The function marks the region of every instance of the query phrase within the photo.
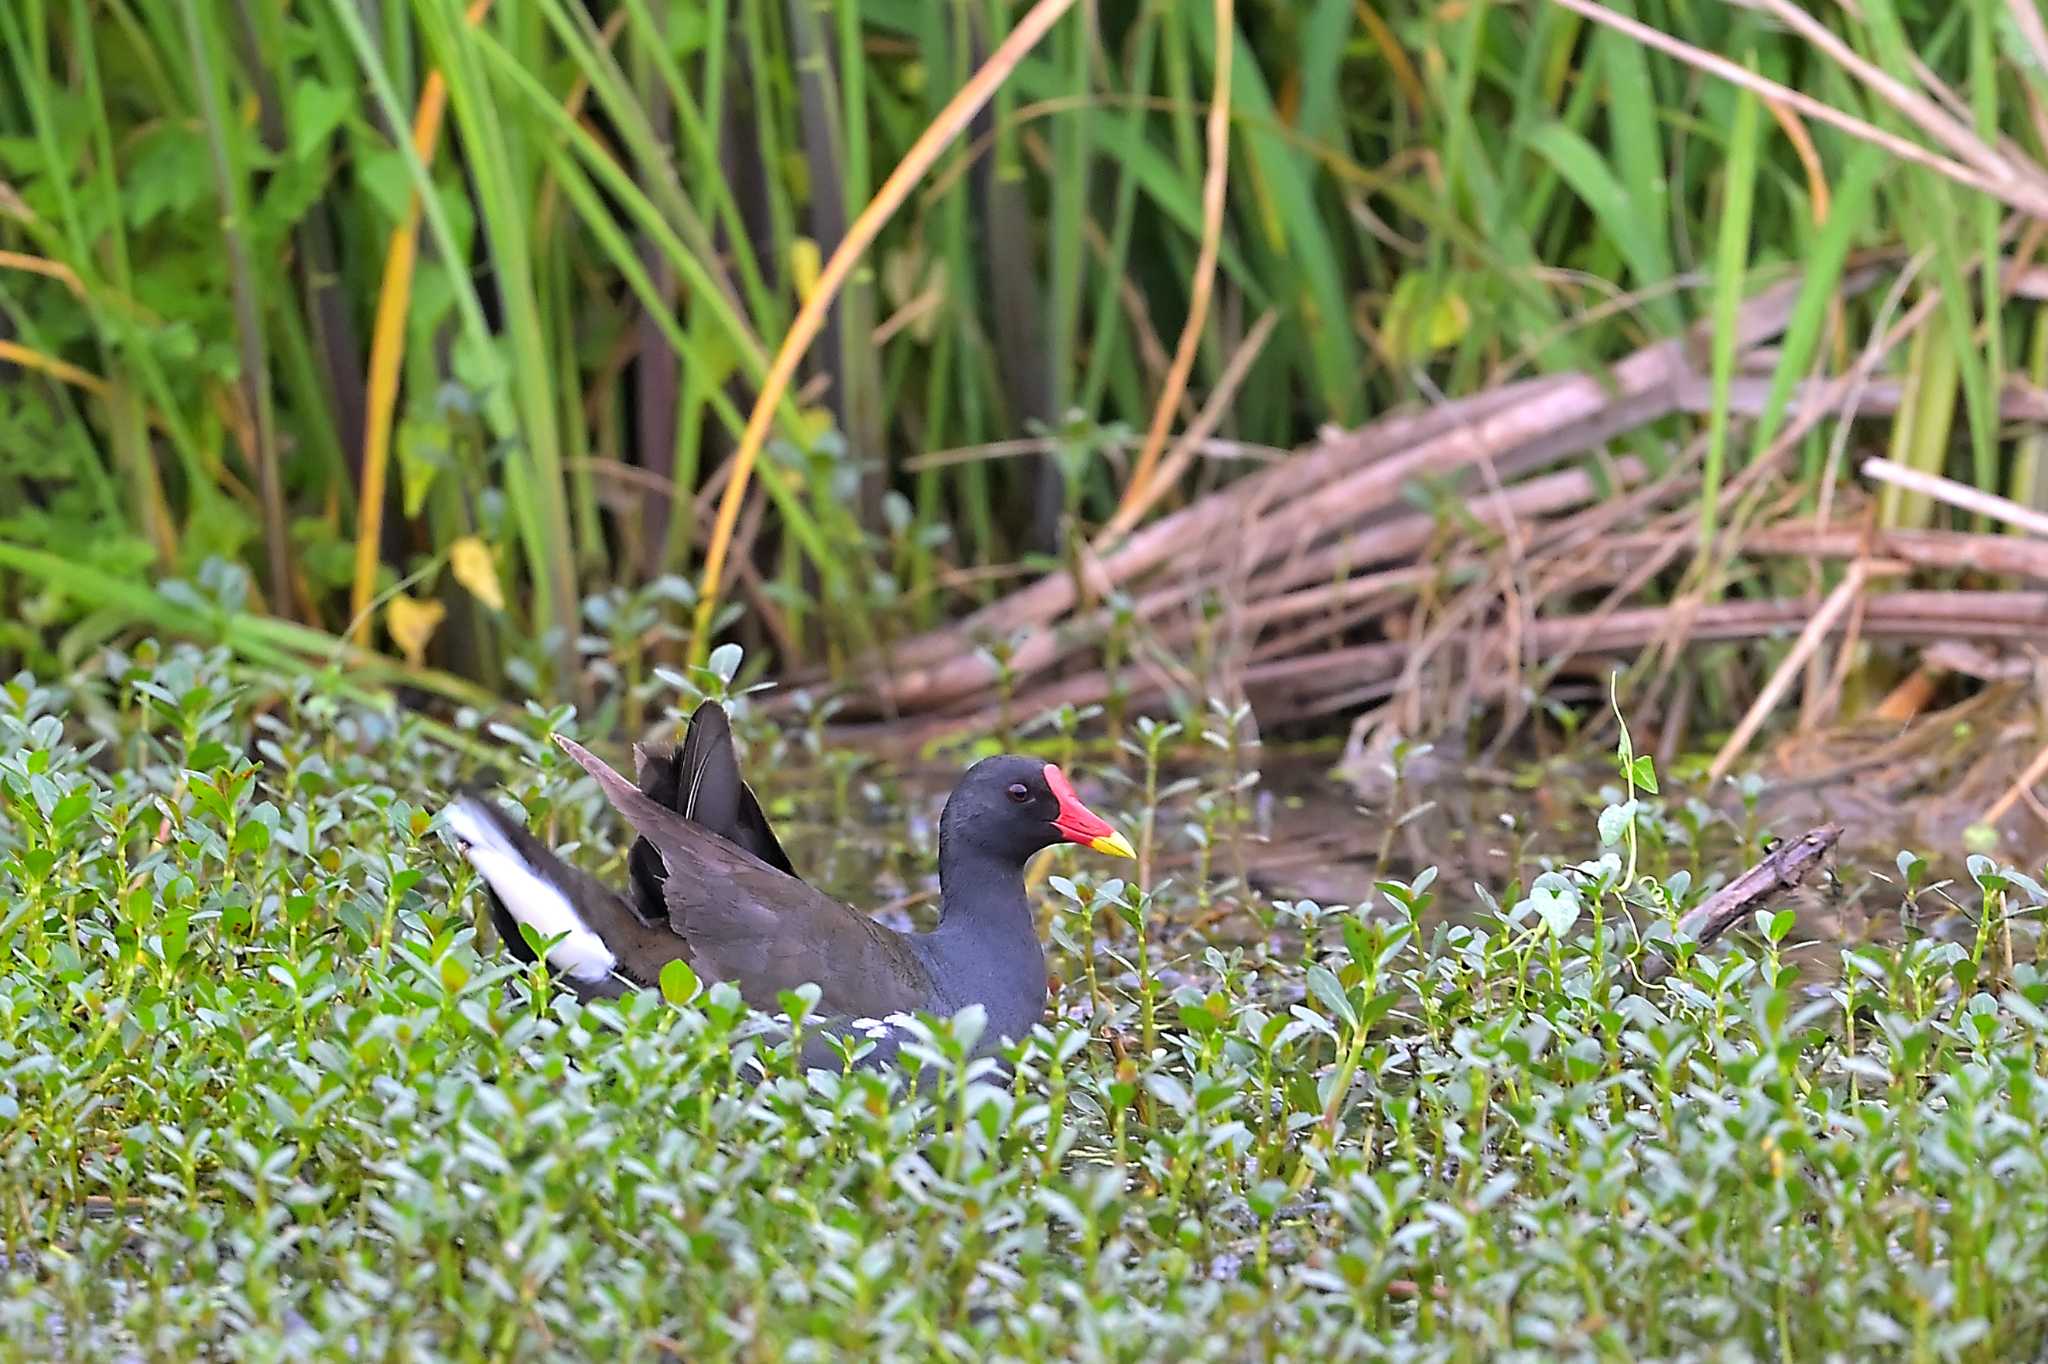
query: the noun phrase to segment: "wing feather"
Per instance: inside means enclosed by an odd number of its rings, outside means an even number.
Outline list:
[[[688,942],[696,969],[709,979],[730,981],[755,1007],[774,1008],[779,993],[810,981],[821,986],[820,1012],[830,1017],[871,1018],[928,1007],[933,986],[924,962],[902,935],[702,828],[654,800],[575,742],[558,735],[555,741],[594,778],[609,800],[661,859],[665,872],[661,893],[671,928]]]
[[[671,752],[649,751],[636,745],[634,751],[639,789],[658,803],[793,877],[794,869],[749,785],[741,778],[729,720],[721,704],[707,699],[691,715],[682,746]],[[662,862],[645,836],[635,839],[628,860],[636,910],[648,923],[662,919]]]

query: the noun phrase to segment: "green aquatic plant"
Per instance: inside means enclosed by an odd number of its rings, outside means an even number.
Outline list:
[[[729,989],[680,973],[660,991],[587,1007],[547,990],[480,932],[474,880],[431,826],[438,798],[495,745],[504,786],[548,840],[599,874],[619,875],[628,836],[543,736],[578,725],[570,709],[537,710],[482,735],[248,671],[228,651],[142,646],[57,684],[20,674],[0,691],[0,1358],[1068,1358],[2031,1358],[2048,1338],[2037,1286],[2048,1267],[2048,976],[2037,963],[2038,876],[1983,860],[1950,884],[1905,861],[1903,896],[1949,895],[1972,921],[1964,935],[1816,945],[1783,903],[1654,982],[1643,968],[1666,907],[1691,908],[1730,867],[1662,874],[1647,830],[1679,817],[1646,800],[1634,880],[1619,855],[1554,865],[1497,907],[1428,870],[1381,877],[1364,904],[1273,916],[1248,937],[1219,936],[1208,907],[1251,891],[1201,892],[1176,871],[1141,888],[1061,868],[1050,881],[1057,1002],[1002,1075],[969,1057],[977,1018],[926,1019],[905,1060],[920,1088],[883,1075],[800,1072]],[[1242,771],[1219,746],[1188,741],[1211,764],[1149,821],[1163,854],[1196,802],[1227,800]],[[806,795],[807,763],[765,766],[763,800]],[[840,836],[822,822],[790,821],[793,842]],[[739,660],[718,658],[702,687],[730,686]]]

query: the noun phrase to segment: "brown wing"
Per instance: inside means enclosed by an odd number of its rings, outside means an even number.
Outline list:
[[[650,751],[635,745],[636,785],[656,802],[748,851],[775,868],[794,876],[794,869],[750,787],[741,777],[728,717],[719,702],[706,699],[691,716],[682,746],[672,751]],[[664,875],[660,859],[644,836],[633,843],[628,860],[635,911],[647,922],[666,922],[662,890]]]
[[[693,963],[701,976],[734,984],[749,1003],[760,1008],[776,1008],[778,993],[812,981],[822,987],[818,1010],[828,1017],[875,1018],[929,1007],[933,990],[925,967],[902,936],[660,805],[579,745],[558,734],[555,741],[596,779],[610,802],[660,856],[666,870],[663,893],[671,928],[689,942]]]

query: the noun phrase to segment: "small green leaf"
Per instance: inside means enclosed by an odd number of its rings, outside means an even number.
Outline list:
[[[1544,884],[1540,881],[1532,888],[1528,902],[1553,937],[1562,937],[1572,929],[1581,914],[1577,891],[1568,885],[1561,888]]]
[[[259,857],[268,850],[272,840],[270,830],[260,823],[249,823],[241,826],[236,833],[232,851],[237,857]]]
[[[714,649],[707,660],[708,669],[723,682],[729,685],[739,671],[743,657],[743,649],[736,643],[727,642]]]
[[[701,988],[699,978],[688,963],[679,958],[670,961],[661,968],[658,979],[660,990],[665,1000],[673,1005],[684,1005],[694,998]]]
[[[303,159],[313,152],[320,150],[343,122],[354,102],[352,93],[336,89],[318,80],[302,78],[295,83],[291,95],[291,151],[294,158]]]
[[[93,793],[90,787],[81,787],[58,801],[51,814],[50,821],[53,828],[59,831],[67,830],[81,819],[91,808]]]
[[[1154,1097],[1184,1117],[1193,1111],[1193,1099],[1184,1085],[1172,1075],[1161,1072],[1145,1076],[1145,1087]]]
[[[1355,1028],[1358,1022],[1358,1016],[1346,992],[1334,974],[1326,967],[1318,964],[1310,967],[1307,973],[1307,987],[1326,1007],[1331,1013],[1342,1020],[1347,1026]]]

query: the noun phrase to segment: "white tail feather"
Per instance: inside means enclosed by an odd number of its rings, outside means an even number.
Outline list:
[[[456,837],[463,853],[517,921],[533,928],[543,941],[568,934],[548,952],[548,964],[558,972],[585,984],[604,979],[616,966],[616,958],[600,937],[586,926],[562,891],[541,877],[472,797],[461,797],[445,810],[445,826]]]

